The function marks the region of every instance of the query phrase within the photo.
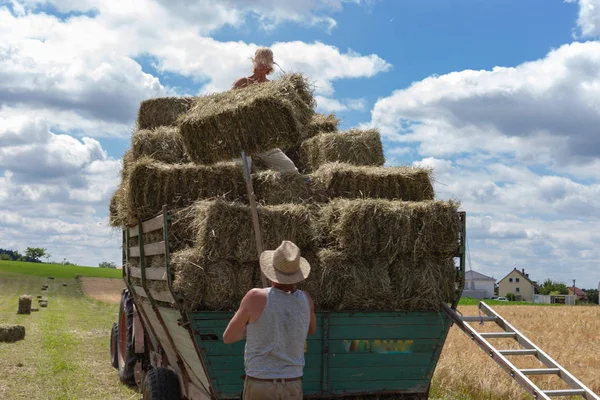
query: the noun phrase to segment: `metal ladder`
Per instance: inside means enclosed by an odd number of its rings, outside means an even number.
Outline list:
[[[550,400],[551,397],[564,396],[581,396],[587,400],[600,400],[599,396],[594,393],[548,355],[483,302],[479,302],[479,309],[487,316],[460,316],[443,301],[442,308],[456,325],[462,330],[481,348],[529,393],[536,399]],[[552,375],[557,375],[572,388],[571,389],[553,390],[542,390],[527,377],[531,375]],[[519,369],[505,357],[512,355],[533,355],[546,366],[546,368],[532,369]],[[489,338],[513,338],[524,348],[513,350],[499,350],[489,343]],[[478,332],[467,322],[481,322],[484,321],[493,321],[505,332]]]

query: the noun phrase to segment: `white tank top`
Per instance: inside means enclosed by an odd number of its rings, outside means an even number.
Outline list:
[[[246,341],[244,358],[246,374],[250,377],[271,379],[276,378],[295,378],[303,375],[304,359],[304,347],[310,322],[310,308],[308,299],[304,292],[299,290],[289,294],[279,289],[267,288],[267,303],[258,320],[246,327]]]

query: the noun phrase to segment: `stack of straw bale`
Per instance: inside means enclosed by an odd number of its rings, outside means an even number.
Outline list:
[[[314,100],[308,84],[301,75],[291,74],[271,82],[202,97],[154,99],[143,102],[138,115],[138,129],[132,136],[131,147],[124,156],[121,181],[109,205],[111,225],[118,227],[132,226],[159,213],[165,204],[172,214],[169,235],[174,290],[181,296],[185,309],[231,311],[236,309],[245,293],[260,284],[260,273],[250,210],[240,155],[243,149],[251,157],[278,146],[294,161],[301,174],[292,174],[259,169],[253,162],[252,178],[265,250],[274,249],[284,240],[293,240],[313,266],[311,276],[299,286],[311,292],[318,310],[438,310],[441,300],[451,300],[454,294],[455,268],[453,258],[458,242],[457,202],[435,200],[430,170],[416,167],[386,167],[380,135],[376,129],[338,131],[339,120],[336,116],[316,113]],[[145,244],[162,240],[163,232],[144,235]],[[146,265],[162,266],[166,263],[163,256],[146,259]],[[156,283],[155,289],[164,290],[164,283]],[[127,244],[137,246],[136,237]]]
[[[32,297],[29,295],[20,295],[18,301],[18,309],[17,313],[20,314],[30,314],[31,312]]]

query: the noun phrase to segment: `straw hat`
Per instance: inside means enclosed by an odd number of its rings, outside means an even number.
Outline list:
[[[298,247],[290,241],[283,241],[277,249],[273,250],[263,251],[260,258],[260,263],[261,269],[267,278],[273,282],[283,284],[295,284],[307,278],[310,272],[311,267],[307,260],[300,256],[300,251]]]
[[[254,66],[257,67],[266,66],[271,67],[274,63],[273,53],[271,49],[264,47],[257,49],[253,58],[252,59]]]

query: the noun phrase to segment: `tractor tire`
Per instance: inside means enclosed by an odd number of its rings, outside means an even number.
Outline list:
[[[143,391],[143,400],[181,400],[181,391],[178,379],[175,373],[171,370],[164,368],[152,368],[147,373],[144,380]]]
[[[130,297],[128,291],[124,291],[121,302],[121,306],[119,312],[118,335],[118,363],[119,377],[122,383],[129,385],[135,385],[134,369],[137,359],[134,349],[134,341],[133,332],[134,314],[133,301]]]
[[[110,356],[111,364],[115,369],[119,369],[118,362],[118,356],[119,336],[119,332],[118,323],[114,322],[111,330],[110,343]]]

